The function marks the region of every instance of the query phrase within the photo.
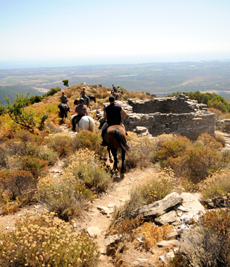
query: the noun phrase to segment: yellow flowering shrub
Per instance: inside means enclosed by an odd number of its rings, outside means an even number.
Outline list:
[[[136,233],[139,234],[141,234],[144,238],[143,247],[147,250],[151,248],[152,247],[156,246],[156,244],[160,241],[167,239],[167,235],[173,230],[173,226],[168,224],[166,224],[162,226],[158,226],[152,223],[145,222],[145,223],[138,228],[136,229]]]
[[[45,213],[37,214],[32,217],[27,216],[22,219],[17,221],[15,230],[7,233],[0,232],[0,237],[1,241],[0,246],[0,261],[2,267],[25,266],[42,267],[40,266],[73,267],[90,267],[97,266],[97,261],[99,257],[98,247],[93,240],[84,233],[77,233],[70,224],[63,221],[56,217],[54,213],[43,212]]]

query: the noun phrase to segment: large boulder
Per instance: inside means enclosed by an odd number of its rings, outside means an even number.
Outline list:
[[[146,205],[131,212],[131,216],[134,217],[138,217],[136,216],[141,215],[146,219],[153,217],[157,217],[166,213],[173,209],[176,206],[182,203],[183,198],[178,194],[178,193],[174,192],[165,197],[165,198],[159,201],[157,201],[152,204]]]

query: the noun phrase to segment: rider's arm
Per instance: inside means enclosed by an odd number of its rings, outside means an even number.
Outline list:
[[[121,119],[121,123],[123,123],[123,121],[127,115],[126,111],[122,108],[121,107],[121,112],[123,115]]]

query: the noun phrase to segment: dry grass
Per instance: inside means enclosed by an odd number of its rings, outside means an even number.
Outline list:
[[[230,178],[229,180],[230,174],[230,170],[223,170],[219,173],[216,173],[206,179],[200,183],[199,182],[198,188],[199,190],[202,194],[205,199],[208,199],[218,197],[226,197],[227,194],[230,194]]]

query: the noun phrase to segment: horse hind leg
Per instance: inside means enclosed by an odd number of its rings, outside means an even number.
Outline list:
[[[109,156],[110,163],[113,163],[113,160],[111,156],[111,150],[108,146],[107,148]]]
[[[122,179],[123,178],[124,178],[125,169],[124,165],[125,157],[125,151],[126,150],[122,149],[122,164],[120,174]]]
[[[112,149],[112,153],[114,158],[114,163],[113,170],[116,171],[117,169],[117,149],[113,150]]]

